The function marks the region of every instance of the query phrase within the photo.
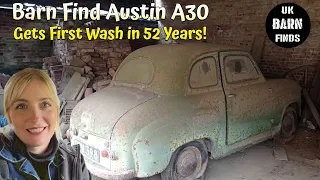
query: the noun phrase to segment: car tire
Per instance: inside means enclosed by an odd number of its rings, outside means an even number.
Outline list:
[[[280,135],[281,143],[284,144],[291,141],[295,136],[295,132],[296,132],[298,124],[298,115],[297,110],[291,107],[288,107],[285,112],[281,121],[281,130]]]
[[[203,142],[198,141],[194,141],[184,145],[174,152],[172,156],[168,166],[167,167],[161,174],[161,176],[162,180],[203,180],[204,176],[204,173],[207,167],[208,161],[208,152],[206,146]]]

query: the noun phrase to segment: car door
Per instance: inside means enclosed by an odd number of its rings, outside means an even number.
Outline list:
[[[194,139],[199,139],[208,137],[217,138],[221,130],[225,131],[225,122],[226,118],[224,93],[222,89],[220,69],[219,66],[219,62],[217,53],[213,53],[211,54],[203,55],[200,57],[194,59],[190,65],[187,73],[186,84],[186,96],[191,103],[193,107],[192,112],[193,116],[191,118],[193,123],[194,135]]]
[[[269,89],[265,79],[250,55],[248,53],[239,51],[235,51],[231,52],[222,52],[219,54],[219,58],[221,66],[223,87],[224,89],[226,99],[227,125],[227,144],[232,144],[248,138],[249,137],[265,132],[269,135],[271,124],[270,119],[272,119],[269,109],[272,104],[270,96],[272,95],[272,89]]]

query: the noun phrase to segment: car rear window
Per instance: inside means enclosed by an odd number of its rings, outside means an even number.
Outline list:
[[[152,82],[154,75],[154,68],[155,70],[153,63],[148,59],[144,57],[138,57],[127,62],[120,67],[117,74],[116,73],[115,81],[120,82],[128,83],[141,84],[149,84]]]

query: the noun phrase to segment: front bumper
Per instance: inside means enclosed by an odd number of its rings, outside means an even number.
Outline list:
[[[96,163],[92,162],[92,161],[85,158],[85,160],[87,168],[90,172],[92,174],[101,178],[109,180],[131,180],[135,178],[135,172],[134,170],[130,170],[121,172],[117,172],[111,171],[107,169]]]

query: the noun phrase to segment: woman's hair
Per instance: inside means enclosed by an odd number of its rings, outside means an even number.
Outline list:
[[[25,88],[30,82],[34,80],[38,80],[44,83],[44,84],[48,89],[48,91],[49,95],[53,102],[57,107],[57,124],[56,131],[59,131],[55,133],[60,133],[59,122],[60,102],[57,92],[55,84],[47,73],[39,69],[30,68],[26,68],[14,74],[9,80],[6,84],[4,90],[4,108],[5,116],[8,120],[11,125],[11,121],[12,122],[9,115],[9,110],[16,100],[19,99],[23,92]]]

